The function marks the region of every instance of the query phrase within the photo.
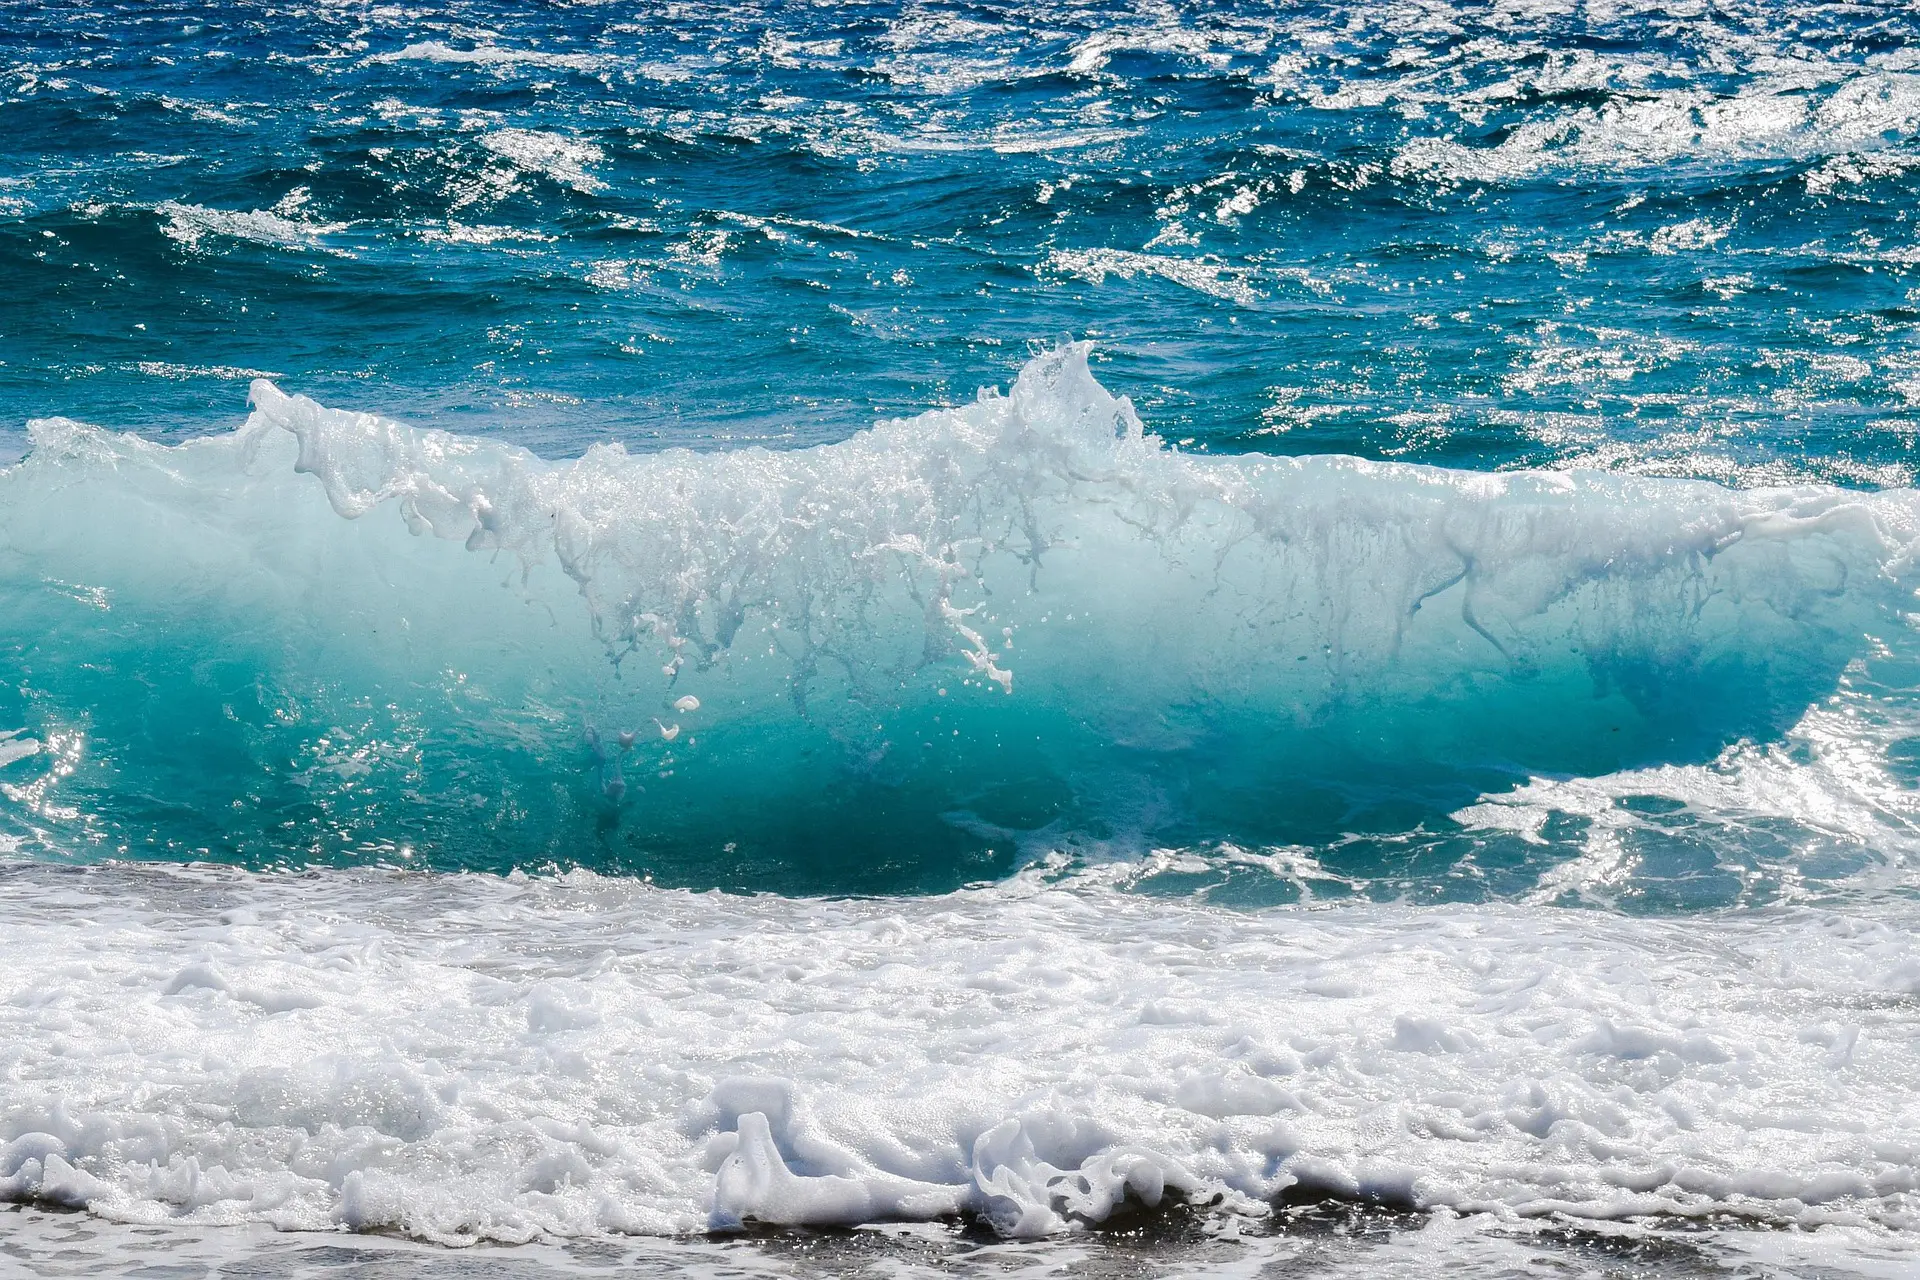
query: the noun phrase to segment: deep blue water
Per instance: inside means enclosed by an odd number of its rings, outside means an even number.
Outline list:
[[[323,400],[573,455],[592,442],[811,445],[1005,381],[1035,340],[1094,339],[1102,376],[1166,436],[1217,450],[1353,454],[1474,468],[1582,463],[1749,481],[1761,475],[1904,484],[1916,425],[1914,138],[1920,127],[1920,10],[1910,4],[710,4],[102,5],[7,5],[0,50],[0,429],[54,413],[174,439],[236,420],[250,369]]]

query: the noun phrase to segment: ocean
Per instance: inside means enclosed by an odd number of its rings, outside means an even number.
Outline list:
[[[1432,1276],[1915,1276],[1920,1252],[1920,4],[1768,0],[1382,0],[1377,4],[1120,2],[0,3],[0,1273],[201,1276]]]

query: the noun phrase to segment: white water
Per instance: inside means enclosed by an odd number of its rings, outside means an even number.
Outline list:
[[[0,882],[0,1129],[5,1195],[79,1206],[118,1222],[386,1228],[445,1243],[607,1233],[678,1234],[739,1225],[855,1223],[973,1213],[1016,1238],[1073,1230],[1121,1207],[1192,1201],[1253,1220],[1288,1189],[1509,1219],[1733,1215],[1765,1225],[1844,1226],[1903,1250],[1920,1224],[1920,959],[1910,906],[1651,921],[1541,908],[1344,908],[1246,913],[1125,892],[1120,869],[1049,884],[1040,873],[943,898],[846,902],[689,894],[578,874],[557,882],[346,873],[264,878],[213,868],[63,870],[14,864]]]

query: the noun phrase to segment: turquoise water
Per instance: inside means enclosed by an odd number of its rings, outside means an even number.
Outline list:
[[[1497,1242],[1520,1221],[1757,1222],[1814,1242],[1805,1257],[1911,1259],[1920,1142],[1902,1084],[1916,1068],[1913,869],[1920,864],[1920,6],[1391,0],[1385,4],[0,4],[0,1198],[89,1208],[120,1224],[394,1230],[436,1244],[956,1220],[986,1239],[1070,1233],[1187,1196],[1209,1227],[1306,1196],[1457,1217]],[[1463,1259],[1450,1217],[1380,1229]],[[1805,1258],[1730,1228],[1706,1258]]]

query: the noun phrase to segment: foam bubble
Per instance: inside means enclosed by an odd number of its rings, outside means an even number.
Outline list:
[[[482,43],[469,48],[458,48],[437,40],[411,42],[400,50],[374,55],[369,61],[375,63],[417,61],[457,65],[475,65],[495,69],[509,69],[527,66],[585,71],[596,71],[608,66],[612,60],[604,55],[581,53],[566,53]]]

